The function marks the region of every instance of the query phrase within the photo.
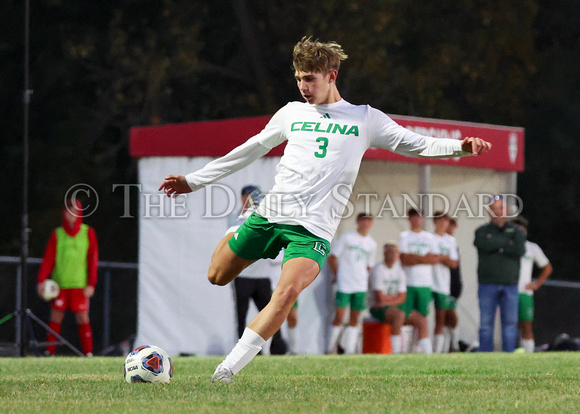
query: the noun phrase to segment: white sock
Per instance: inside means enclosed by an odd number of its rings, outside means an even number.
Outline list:
[[[391,335],[390,339],[391,343],[392,353],[395,354],[399,354],[401,353],[402,345],[402,339],[401,335]]]
[[[411,349],[410,353],[416,353],[421,352],[421,349],[419,343],[419,336],[418,329],[414,327],[413,331],[411,347]]]
[[[298,354],[299,332],[297,327],[288,327],[287,334],[288,332],[288,338],[289,352],[292,354]]]
[[[421,352],[421,353],[428,354],[432,354],[433,352],[432,343],[430,337],[425,337],[427,338],[420,339],[418,342],[419,348]]]
[[[344,344],[345,354],[354,354],[356,351],[356,347],[358,340],[358,335],[359,331],[358,326],[346,326],[344,337],[345,336]]]
[[[443,353],[443,351],[445,343],[445,336],[442,334],[435,334],[433,338],[433,352],[436,353]]]
[[[457,348],[455,342],[455,328],[447,327],[445,327],[444,330],[445,340],[445,344],[443,352],[445,353],[449,353],[450,349],[457,350]]]
[[[535,340],[533,339],[523,339],[522,338],[521,343],[526,353],[533,353],[535,349]]]
[[[406,353],[404,354],[410,353],[413,333],[414,328],[412,326],[408,325],[404,325],[401,329],[402,349],[402,353]]]
[[[238,373],[243,368],[260,352],[265,341],[259,334],[246,327],[242,336],[234,348],[222,363],[222,366],[231,370],[234,375]]]
[[[262,347],[261,351],[261,355],[264,356],[270,356],[271,354],[270,348],[271,350],[272,337],[266,341]]]
[[[333,353],[339,336],[341,332],[342,328],[342,326],[336,326],[332,325],[331,331],[330,338],[327,350],[328,353]]]
[[[348,346],[347,344],[348,340],[348,336],[347,329],[349,327],[344,327],[340,336],[337,342],[340,347],[345,351]]]

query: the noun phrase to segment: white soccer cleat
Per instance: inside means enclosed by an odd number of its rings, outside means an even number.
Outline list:
[[[212,382],[221,382],[228,383],[232,382],[233,376],[234,375],[232,371],[231,370],[224,367],[223,368],[221,364],[219,365],[218,365],[215,371],[210,380]]]

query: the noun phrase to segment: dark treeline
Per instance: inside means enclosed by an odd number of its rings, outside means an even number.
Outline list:
[[[30,256],[41,256],[51,229],[59,223],[63,195],[72,184],[85,183],[94,187],[101,197],[98,211],[86,220],[97,229],[103,260],[135,261],[137,257],[137,219],[119,218],[124,214],[123,191],[112,192],[112,184],[137,183],[136,161],[128,153],[128,130],[133,126],[270,114],[289,101],[299,99],[291,71],[291,48],[305,34],[341,43],[349,55],[339,79],[342,96],[354,103],[368,103],[388,113],[521,126],[526,127],[526,171],[519,176],[519,194],[524,200],[524,213],[531,221],[530,238],[540,243],[555,266],[554,278],[580,279],[580,265],[576,258],[580,252],[580,216],[576,210],[580,202],[580,164],[575,160],[580,106],[580,2],[573,0],[460,1],[412,2],[405,0],[317,0],[285,2],[268,0],[194,1],[164,0],[86,0],[79,2],[60,0],[32,1],[30,87],[34,91],[30,105]],[[0,166],[2,185],[0,255],[19,255],[22,169],[24,9],[22,0],[5,0],[0,15],[0,105],[1,121]],[[135,213],[138,194],[132,193],[131,211]]]

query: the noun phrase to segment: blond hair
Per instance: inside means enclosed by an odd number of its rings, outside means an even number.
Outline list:
[[[313,41],[311,37],[304,36],[295,46],[293,52],[293,66],[296,71],[304,72],[321,73],[325,75],[332,69],[339,71],[340,62],[349,58],[344,52],[341,46],[335,42],[322,43],[318,39]]]

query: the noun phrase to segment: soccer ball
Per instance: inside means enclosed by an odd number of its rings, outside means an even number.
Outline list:
[[[59,285],[53,280],[51,279],[46,279],[44,282],[44,288],[42,292],[42,298],[47,302],[55,298],[59,295],[60,291]]]
[[[124,377],[127,382],[132,383],[140,382],[149,383],[155,382],[164,383],[169,383],[173,375],[173,365],[170,357],[168,353],[159,347],[151,345],[144,345],[136,348],[127,356],[124,365]]]

